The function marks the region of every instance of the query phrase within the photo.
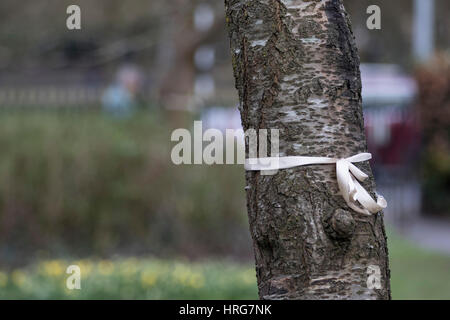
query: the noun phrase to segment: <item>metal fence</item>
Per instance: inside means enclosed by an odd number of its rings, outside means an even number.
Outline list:
[[[101,98],[105,87],[79,86],[32,86],[10,87],[0,87],[0,108],[11,108],[18,107],[31,108],[35,107],[44,108],[88,107],[91,106],[99,106],[101,102]]]

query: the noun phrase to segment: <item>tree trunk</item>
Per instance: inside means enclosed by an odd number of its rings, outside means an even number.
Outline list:
[[[340,0],[225,0],[227,21],[231,44],[234,73],[240,100],[240,110],[244,129],[280,129],[280,156],[315,156],[344,158],[366,151],[366,145],[362,111],[361,86],[359,60],[349,19]],[[382,214],[363,215],[350,209],[338,191],[335,165],[311,165],[290,169],[280,170],[276,175],[270,176],[251,171],[246,172],[248,214],[255,255],[259,294],[261,299],[390,299],[390,289],[387,246]],[[373,197],[375,184],[369,164],[365,162],[357,166],[370,176],[363,185]],[[379,281],[375,286],[373,280],[379,273]]]

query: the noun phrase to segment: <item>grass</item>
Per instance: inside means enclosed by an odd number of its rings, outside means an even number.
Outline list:
[[[50,260],[38,262],[26,268],[14,270],[10,272],[0,272],[0,299],[6,299],[257,299],[257,294],[255,272],[252,264],[240,264],[228,261],[202,262],[184,262],[180,260],[162,260],[151,258],[128,258],[112,260],[81,260],[77,261],[61,260]],[[393,299],[450,299],[450,257],[419,249],[394,234],[390,239],[391,282]],[[70,264],[79,265],[81,270],[81,290],[67,290],[65,281],[69,275],[64,272]]]
[[[407,241],[391,233],[388,241],[390,260],[391,277],[392,299],[450,299],[450,257],[434,252],[418,248]]]

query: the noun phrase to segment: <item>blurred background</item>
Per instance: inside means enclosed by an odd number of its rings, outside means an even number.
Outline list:
[[[0,208],[0,299],[27,298],[226,299],[255,299],[257,292],[252,251],[245,206],[243,166],[174,166],[170,159],[172,129],[190,128],[195,120],[204,120],[204,128],[240,128],[240,123],[222,0],[140,0],[120,1],[2,0],[0,4]],[[366,132],[378,189],[388,200],[389,206],[385,213],[387,223],[393,297],[399,299],[450,299],[450,20],[450,2],[443,0],[344,0],[345,6],[351,17],[362,64],[363,97]],[[65,288],[66,269],[71,263],[81,266],[82,290],[69,290]],[[81,8],[81,30],[68,30],[66,8],[75,3]],[[381,30],[368,30],[366,7],[374,4],[381,8]]]

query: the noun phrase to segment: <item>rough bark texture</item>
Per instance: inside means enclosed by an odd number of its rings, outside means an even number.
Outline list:
[[[244,129],[280,129],[280,156],[302,155],[308,156],[348,157],[367,150],[363,123],[359,59],[348,16],[340,0],[225,0],[235,78],[240,100],[240,108]],[[246,172],[249,223],[254,246],[259,293],[261,299],[390,299],[388,257],[382,213],[366,216],[349,209],[338,190],[334,165],[314,165],[279,171],[275,176],[263,176],[258,172]],[[373,264],[381,269],[381,289],[369,289],[367,285],[368,271]],[[368,163],[357,166],[371,175],[364,187],[374,195],[374,180]]]

